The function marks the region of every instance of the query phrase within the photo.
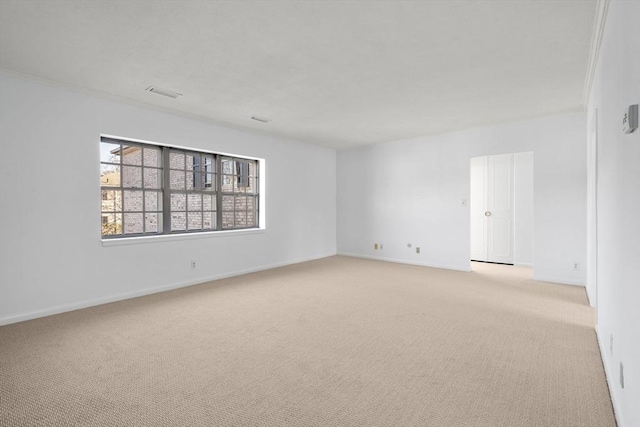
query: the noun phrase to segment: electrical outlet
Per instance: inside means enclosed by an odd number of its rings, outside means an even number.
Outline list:
[[[420,254],[420,247],[416,247],[416,254]]]
[[[573,270],[575,271],[579,271],[580,269],[580,263],[576,261],[574,261],[573,264]]]
[[[378,243],[374,243],[374,250],[378,250],[379,249],[379,245]]]
[[[192,260],[190,264],[191,265],[191,269],[196,269],[196,262]]]

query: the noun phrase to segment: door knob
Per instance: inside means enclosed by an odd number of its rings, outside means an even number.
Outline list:
[[[486,211],[484,215],[487,217],[491,216],[491,212],[490,211]]]

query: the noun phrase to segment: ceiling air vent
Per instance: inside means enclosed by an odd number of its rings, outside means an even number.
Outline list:
[[[264,118],[255,116],[252,116],[251,119],[257,121],[264,123],[267,123],[271,121],[271,119]]]
[[[160,88],[152,86],[149,86],[146,90],[150,92],[165,96],[172,98],[177,98],[182,95],[182,94],[165,89]]]

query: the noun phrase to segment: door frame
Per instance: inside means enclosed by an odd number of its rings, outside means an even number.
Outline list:
[[[516,189],[515,180],[515,156],[519,154],[526,154],[530,153],[531,157],[531,169],[530,174],[532,187],[531,190],[532,204],[531,209],[535,210],[535,170],[536,164],[535,157],[535,150],[525,149],[526,150],[503,153],[495,153],[469,156],[469,210],[468,208],[469,228],[468,246],[469,254],[469,271],[473,271],[471,257],[471,223],[472,219],[471,204],[471,159],[475,158],[488,157],[496,155],[510,154],[514,156],[514,184],[513,188],[514,196],[514,218],[513,239],[514,259],[513,265],[529,267],[535,270],[535,223],[536,219],[535,212],[532,212],[532,216],[530,220],[531,258],[531,262],[517,261],[517,255],[515,250],[517,246],[516,241],[518,239],[516,229],[516,218],[518,217],[517,206],[515,205],[516,197],[515,193]],[[466,202],[463,199],[463,207]]]
[[[598,293],[597,266],[598,255],[597,198],[598,176],[597,162],[598,152],[598,129],[597,122],[598,112],[595,108],[590,119],[587,140],[587,249],[586,291],[590,307],[597,307]],[[596,325],[597,323],[597,310],[596,312]]]

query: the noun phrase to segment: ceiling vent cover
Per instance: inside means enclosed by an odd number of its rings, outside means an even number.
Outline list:
[[[152,86],[149,86],[146,90],[150,92],[165,96],[172,98],[177,98],[182,95],[182,94],[165,89],[160,88]]]

